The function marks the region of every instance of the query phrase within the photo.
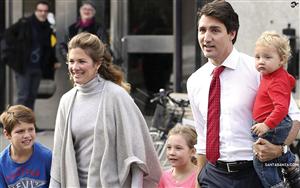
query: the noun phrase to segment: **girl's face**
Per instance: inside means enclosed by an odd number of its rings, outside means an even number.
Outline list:
[[[167,156],[168,160],[172,166],[172,167],[183,168],[187,165],[191,163],[191,159],[195,154],[195,150],[193,147],[192,149],[188,147],[188,145],[185,139],[182,135],[176,134],[168,137],[167,142]]]
[[[279,55],[275,47],[271,46],[257,45],[255,48],[255,65],[257,70],[262,74],[269,74],[275,71],[283,65],[284,63],[282,59]]]
[[[98,62],[93,62],[93,61],[90,56],[88,56],[84,50],[80,48],[74,48],[69,51],[68,58],[68,66],[69,72],[72,78],[75,83],[80,85],[85,84],[91,80],[96,77],[98,70],[100,67],[100,63]]]
[[[6,137],[11,143],[12,144],[11,149],[14,153],[19,152],[23,152],[31,150],[35,140],[36,136],[35,128],[33,123],[30,123],[20,122],[20,124],[15,125],[15,126],[11,132],[11,134],[8,134],[4,129],[4,134]]]

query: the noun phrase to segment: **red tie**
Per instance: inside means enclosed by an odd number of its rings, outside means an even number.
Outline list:
[[[220,157],[219,148],[220,144],[219,140],[220,118],[220,82],[219,75],[221,74],[225,67],[223,66],[219,66],[214,69],[213,73],[213,77],[211,81],[209,93],[208,106],[208,113],[207,130],[206,151],[206,156],[207,160],[214,164],[215,164],[219,157]]]

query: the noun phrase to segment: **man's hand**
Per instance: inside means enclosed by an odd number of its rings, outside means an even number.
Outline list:
[[[251,127],[251,130],[252,132],[260,137],[267,132],[270,128],[264,123],[258,123],[254,125]]]
[[[257,158],[262,162],[264,162],[272,160],[281,156],[282,154],[282,149],[280,145],[275,145],[264,139],[260,138],[254,143],[253,147],[253,151]]]

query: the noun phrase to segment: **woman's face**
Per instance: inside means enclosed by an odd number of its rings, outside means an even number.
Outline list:
[[[82,20],[88,20],[93,18],[95,14],[95,10],[92,6],[88,4],[85,4],[81,6],[80,9],[80,16]]]
[[[70,75],[75,83],[80,85],[85,84],[94,78],[97,74],[100,64],[99,62],[94,62],[91,58],[83,49],[79,48],[74,48],[69,51],[68,58],[68,67]]]

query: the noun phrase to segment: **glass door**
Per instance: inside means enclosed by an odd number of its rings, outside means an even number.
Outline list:
[[[153,99],[153,94],[158,92],[162,88],[167,89],[171,88],[171,75],[173,71],[173,53],[174,49],[173,30],[173,0],[156,1],[150,0],[127,0],[127,3],[122,5],[126,6],[123,17],[126,19],[123,29],[123,35],[122,39],[123,43],[123,52],[124,64],[127,74],[127,80],[132,86],[132,94],[137,104],[144,113],[151,115],[154,109],[154,105],[149,102],[152,97]]]

